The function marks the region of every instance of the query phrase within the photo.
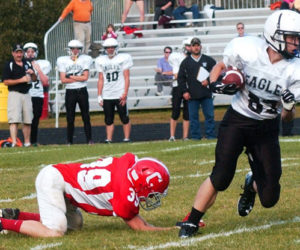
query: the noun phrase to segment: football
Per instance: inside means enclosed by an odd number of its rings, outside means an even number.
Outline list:
[[[222,79],[222,83],[227,84],[231,84],[235,83],[239,88],[242,88],[244,86],[245,80],[243,73],[238,69],[235,67],[228,67],[225,72],[225,74],[223,78]]]

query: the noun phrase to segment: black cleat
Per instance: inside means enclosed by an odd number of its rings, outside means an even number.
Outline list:
[[[16,208],[17,209],[9,208],[3,208],[5,209],[0,209],[0,218],[11,219],[18,219],[20,211],[20,210]]]
[[[247,216],[252,210],[254,206],[256,193],[253,189],[253,175],[251,171],[246,174],[246,175],[244,187],[243,186],[244,191],[241,195],[240,193],[241,196],[238,202],[238,212],[240,216]]]
[[[181,238],[185,238],[194,236],[198,231],[199,226],[187,221],[188,222],[182,222],[180,226],[179,237]]]

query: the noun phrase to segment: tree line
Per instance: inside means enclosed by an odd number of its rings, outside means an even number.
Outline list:
[[[44,36],[47,31],[58,19],[62,11],[71,0],[10,0],[8,1],[0,1],[0,7],[1,11],[0,20],[0,68],[1,66],[0,76],[2,76],[2,71],[5,61],[11,58],[12,46],[17,43],[24,44],[27,42],[33,42],[37,44],[39,48],[39,57],[44,58],[44,49],[43,42]]]

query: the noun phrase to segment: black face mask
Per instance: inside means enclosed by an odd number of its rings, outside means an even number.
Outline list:
[[[34,61],[34,58],[26,58],[26,60],[30,62]]]

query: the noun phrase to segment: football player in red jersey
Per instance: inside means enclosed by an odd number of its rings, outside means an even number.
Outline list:
[[[231,103],[219,127],[218,138],[215,153],[215,164],[210,175],[200,186],[196,195],[195,201],[187,221],[180,224],[179,237],[183,238],[190,237],[196,234],[199,228],[198,223],[207,211],[214,203],[219,191],[223,191],[228,188],[235,174],[238,158],[245,148],[251,170],[246,176],[243,191],[238,201],[238,214],[245,217],[252,211],[257,193],[262,206],[266,208],[271,208],[278,202],[280,195],[281,160],[279,138],[279,113],[284,121],[292,120],[295,112],[295,102],[300,102],[300,89],[299,56],[300,34],[300,15],[294,11],[284,10],[275,12],[267,18],[264,27],[264,39],[252,36],[239,37],[230,41],[223,52],[223,60],[217,63],[210,74],[210,82],[209,86],[213,92],[233,95]],[[243,70],[246,79],[244,88],[237,88],[235,83],[225,84],[218,80],[223,70],[231,66]]]
[[[35,237],[56,237],[63,236],[67,229],[76,230],[80,229],[83,223],[83,219],[79,208],[89,213],[102,216],[116,216],[122,218],[129,227],[135,230],[146,230],[150,231],[171,229],[173,227],[156,227],[147,223],[139,214],[139,204],[146,210],[150,210],[160,206],[162,197],[166,196],[170,177],[167,167],[161,162],[152,158],[144,158],[138,159],[137,156],[130,153],[127,153],[120,158],[112,157],[101,159],[94,162],[85,164],[79,163],[48,165],[41,170],[36,179],[36,187],[39,210],[39,214],[23,212],[18,209],[0,209],[0,230],[9,230]]]

